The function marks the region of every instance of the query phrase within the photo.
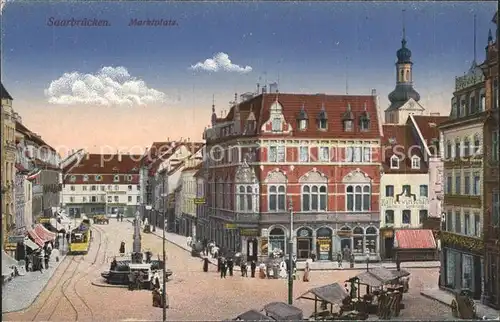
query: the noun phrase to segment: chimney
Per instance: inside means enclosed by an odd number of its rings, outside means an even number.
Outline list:
[[[122,157],[121,153],[118,153],[118,161],[121,162],[122,161]]]
[[[257,83],[257,94],[259,94],[260,90],[260,83]]]
[[[440,113],[438,112],[432,112],[431,111],[430,116],[440,116]]]
[[[262,88],[262,94],[266,94],[267,92],[267,85],[264,85]]]
[[[371,96],[376,96],[377,94],[376,89],[372,89],[371,92]]]

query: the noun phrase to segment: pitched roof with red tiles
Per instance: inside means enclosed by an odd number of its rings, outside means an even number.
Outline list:
[[[439,126],[442,123],[448,120],[450,118],[447,116],[413,116],[414,120],[422,135],[427,144],[432,144],[433,139],[439,140],[440,135]]]
[[[397,248],[402,249],[433,249],[438,248],[434,236],[433,231],[428,229],[402,229],[400,230],[396,230],[395,235],[395,239],[397,244]]]
[[[144,156],[149,162],[149,175],[154,175],[158,170],[163,161],[167,160],[182,146],[186,147],[189,151],[193,154],[197,153],[204,145],[204,143],[198,142],[182,142],[178,143],[172,142],[154,142],[151,148],[147,151],[152,151]]]
[[[315,94],[300,94],[280,93],[278,94],[261,94],[243,102],[238,105],[240,111],[241,129],[244,129],[246,120],[249,114],[253,112],[256,122],[258,135],[262,135],[261,130],[262,125],[266,123],[270,116],[270,107],[277,101],[283,106],[283,114],[287,123],[291,125],[294,130],[293,137],[322,138],[340,138],[379,139],[380,135],[379,130],[379,122],[377,110],[376,97],[368,95],[337,95]],[[349,132],[344,132],[342,120],[343,116],[348,110],[349,104],[353,116],[354,130]],[[299,112],[303,106],[308,116],[308,126],[306,130],[297,130]],[[327,116],[327,131],[319,130],[317,124],[317,118],[324,105]],[[362,131],[360,128],[360,118],[366,111],[370,119],[369,131]],[[234,105],[224,119],[218,119],[218,123],[223,123],[233,121],[235,110]],[[274,134],[264,134],[271,136],[277,136]]]
[[[56,150],[45,142],[40,136],[33,132],[28,129],[28,128],[18,121],[16,121],[16,131],[17,131],[23,134],[29,140],[33,142],[38,145],[39,145],[39,148],[45,148],[50,150],[54,152],[56,152]]]
[[[428,166],[423,156],[424,156],[425,151],[423,151],[419,144],[418,138],[414,134],[411,125],[407,124],[402,125],[394,124],[384,124],[383,129],[382,148],[384,152],[383,168],[385,173],[405,173],[409,174],[414,173],[427,173]],[[398,169],[391,169],[391,159],[394,155],[398,156],[400,160]],[[420,159],[420,169],[412,169],[412,163],[411,158],[417,155]]]
[[[70,174],[139,174],[139,171],[141,164],[142,155],[116,154],[113,155],[109,154],[87,154],[80,160],[72,163],[64,168],[64,172]],[[75,166],[75,162],[78,164]]]

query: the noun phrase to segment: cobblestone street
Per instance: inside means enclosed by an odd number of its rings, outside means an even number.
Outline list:
[[[79,311],[79,320],[90,320],[99,321],[140,319],[145,320],[161,320],[162,312],[161,308],[152,308],[150,291],[129,291],[125,289],[93,286],[90,282],[99,277],[100,272],[107,269],[112,256],[118,252],[120,240],[126,240],[128,253],[132,244],[132,225],[128,222],[119,223],[112,221],[109,225],[99,226],[105,231],[106,243],[99,248],[100,264],[106,255],[105,264],[90,265],[96,256],[98,240],[93,245],[91,251],[86,257],[89,267],[82,266],[80,275],[63,287],[57,280],[52,279],[33,306],[25,312],[3,314],[3,320],[19,321],[32,320],[48,298],[53,302],[52,307],[60,306],[49,319],[50,314],[40,315],[34,320],[75,321],[77,316],[73,311]],[[166,245],[167,257],[167,265],[174,273],[172,280],[167,283],[167,290],[171,308],[167,310],[167,319],[172,321],[177,320],[221,320],[232,318],[250,309],[260,309],[270,301],[287,301],[287,280],[265,280],[254,278],[243,278],[237,271],[233,277],[220,279],[215,267],[211,265],[208,273],[203,273],[201,259],[192,257],[186,250],[167,241]],[[410,292],[403,297],[407,308],[402,311],[401,319],[408,320],[427,319],[452,320],[450,309],[444,305],[420,295],[421,289],[431,287],[436,284],[438,273],[436,268],[428,269],[408,269],[411,273]],[[296,281],[294,288],[294,293],[296,297],[313,287],[335,282],[342,282],[349,277],[358,273],[354,270],[347,271],[314,271],[311,275],[311,282]],[[152,234],[142,234],[143,248],[152,250],[154,254],[162,254],[161,239]],[[295,301],[295,305],[303,309],[305,317],[312,313],[313,305],[310,301]],[[75,306],[73,310],[62,295],[63,288]],[[63,274],[59,271],[53,276],[60,279]],[[62,269],[68,264],[63,262]],[[87,268],[90,273],[85,276]],[[91,310],[85,307],[84,301]]]

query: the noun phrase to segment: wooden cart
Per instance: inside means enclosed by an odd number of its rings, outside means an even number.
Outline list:
[[[451,304],[452,314],[454,318],[460,319],[475,320],[479,319],[479,318],[476,312],[476,306],[474,301],[472,297],[472,292],[467,289],[463,289],[455,294],[455,298]]]

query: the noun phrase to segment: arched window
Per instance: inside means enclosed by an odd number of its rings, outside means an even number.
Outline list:
[[[420,169],[420,158],[417,156],[413,156],[411,159],[411,165],[412,169]]]
[[[390,168],[393,169],[399,169],[399,157],[395,155],[393,155],[392,157],[391,155],[390,162]]]
[[[273,186],[269,186],[268,203],[268,207],[269,211],[273,211],[277,212],[286,210],[286,190],[285,185],[271,185]]]
[[[461,143],[460,138],[456,138],[455,141],[455,152],[454,150],[455,154],[454,157],[456,158],[460,158],[462,155],[461,147]]]
[[[355,253],[362,254],[363,252],[363,246],[364,232],[363,228],[359,227],[355,227],[353,230],[353,252]]]
[[[365,234],[365,250],[367,249],[371,253],[377,253],[377,240],[378,238],[377,233],[377,229],[371,226],[366,229]]]
[[[470,146],[470,141],[468,137],[467,136],[464,140],[463,152],[463,156],[467,157],[471,155]]]
[[[370,185],[348,185],[346,188],[346,211],[369,211],[371,207],[370,206]]]
[[[302,185],[302,211],[327,211],[327,190],[326,185]]]
[[[269,242],[268,253],[270,254],[274,252],[275,251],[280,250],[284,252],[286,251],[285,246],[286,242],[286,238],[285,233],[283,229],[278,227],[274,227],[269,233]]]
[[[479,135],[477,134],[475,134],[474,137],[474,144],[473,151],[474,155],[479,155],[480,153],[481,144]]]

